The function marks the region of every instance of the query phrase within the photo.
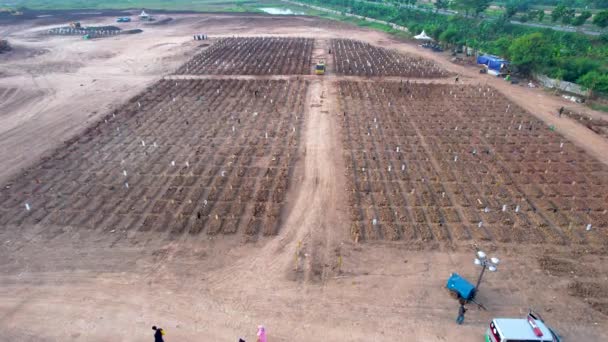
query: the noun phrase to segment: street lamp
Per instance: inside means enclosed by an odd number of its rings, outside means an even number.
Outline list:
[[[499,258],[494,257],[488,258],[485,252],[478,250],[476,254],[478,256],[474,260],[474,264],[482,267],[475,289],[475,293],[477,293],[479,287],[486,268],[491,272],[497,272],[497,267],[500,262]]]

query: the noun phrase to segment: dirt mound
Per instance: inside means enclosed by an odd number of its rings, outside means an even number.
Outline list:
[[[571,296],[580,298],[594,309],[608,316],[608,285],[593,281],[578,281],[578,280],[568,285],[568,291]]]
[[[563,259],[559,259],[549,256],[544,256],[539,259],[539,264],[542,269],[547,272],[551,275],[558,276],[572,274],[580,274],[580,268],[576,265],[570,260]]]
[[[145,25],[154,26],[161,25],[165,25],[174,20],[172,17],[166,17],[168,18],[163,18],[159,20],[152,21],[147,23],[145,23]]]
[[[577,280],[570,284],[568,288],[570,295],[581,298],[608,298],[608,285],[596,282],[590,281],[579,281]]]

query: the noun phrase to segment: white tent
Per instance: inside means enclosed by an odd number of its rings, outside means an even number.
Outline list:
[[[426,34],[424,30],[420,33],[420,34],[415,36],[414,38],[418,40],[432,40],[432,38],[427,35]]]
[[[139,16],[141,18],[149,18],[149,16],[143,9],[141,13]]]

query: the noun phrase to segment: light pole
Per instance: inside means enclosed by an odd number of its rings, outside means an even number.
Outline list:
[[[475,289],[475,295],[476,295],[480,285],[483,276],[485,272],[486,268],[491,272],[497,272],[497,267],[500,262],[499,258],[494,257],[488,258],[485,252],[478,250],[476,254],[477,257],[474,260],[475,265],[481,266],[482,268],[479,276],[477,282]]]

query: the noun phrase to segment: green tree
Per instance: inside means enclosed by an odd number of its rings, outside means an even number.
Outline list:
[[[604,28],[608,26],[608,10],[605,10],[598,13],[594,16],[592,21],[594,25],[595,25],[601,28]]]
[[[517,12],[517,5],[514,1],[510,1],[510,2],[506,4],[505,9],[505,16],[508,18],[512,18]]]
[[[604,73],[600,73],[596,71],[591,71],[580,77],[576,82],[591,91],[591,96],[593,96],[593,93],[599,91],[604,93],[608,92],[608,74]]]
[[[449,4],[449,0],[436,0],[436,2],[434,4],[436,11],[440,10],[444,10],[448,8]]]
[[[488,8],[490,4],[490,0],[474,0],[474,8],[473,8],[476,15],[477,16]]]
[[[448,28],[448,29],[441,33],[438,40],[443,41],[448,43],[451,45],[458,43],[461,38],[460,34],[457,30],[452,28]]]
[[[488,8],[490,4],[490,0],[452,0],[452,7],[465,11],[466,16],[468,16],[469,12],[473,12],[477,16]]]
[[[518,38],[514,39],[508,50],[509,54],[508,55],[513,65],[517,66],[522,73],[528,74],[534,71],[538,71],[545,64],[552,54],[551,42],[540,32],[537,32],[521,36]]]
[[[583,11],[579,16],[575,17],[573,21],[572,20],[572,25],[576,26],[580,26],[584,24],[592,15],[593,14],[589,11]]]
[[[508,36],[504,36],[492,42],[492,53],[493,53],[500,56],[507,56],[509,52],[508,51],[510,46],[512,42],[512,37]]]
[[[553,9],[551,13],[551,20],[552,22],[556,22],[558,19],[562,18],[564,14],[567,9],[566,6],[560,4]]]
[[[569,24],[573,23],[575,16],[576,12],[575,9],[571,8],[566,8],[563,13],[561,19],[563,24]]]
[[[538,10],[538,21],[541,22],[542,22],[545,16],[545,14],[544,10],[540,9],[542,10]]]

